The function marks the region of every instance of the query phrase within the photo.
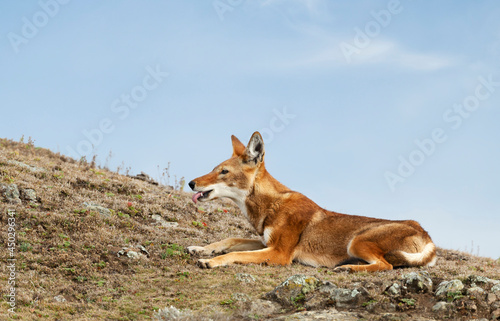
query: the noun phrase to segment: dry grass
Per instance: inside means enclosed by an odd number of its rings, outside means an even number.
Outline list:
[[[183,252],[186,246],[207,244],[230,236],[255,237],[250,226],[232,203],[224,201],[205,203],[198,208],[190,200],[190,194],[177,191],[173,191],[103,169],[95,168],[33,145],[0,139],[0,183],[15,184],[21,189],[31,188],[36,191],[38,199],[36,203],[25,201],[18,205],[1,203],[1,238],[7,239],[7,209],[16,210],[17,246],[15,256],[17,260],[17,314],[7,313],[9,307],[4,299],[1,305],[0,319],[92,320],[96,319],[119,320],[138,320],[151,319],[156,310],[169,306],[215,314],[234,312],[238,306],[231,296],[235,292],[244,293],[255,300],[290,276],[298,273],[311,275],[344,287],[355,282],[389,282],[414,269],[397,270],[377,273],[333,274],[330,269],[308,267],[297,264],[287,267],[279,267],[252,265],[203,270],[195,265],[196,260]],[[490,259],[474,257],[460,252],[440,250],[440,258],[436,267],[429,270],[434,281],[455,278],[463,279],[472,274],[500,279],[499,263]],[[150,254],[139,259],[116,256],[119,249],[143,245]],[[111,215],[106,217],[87,209],[83,202],[98,204],[111,210]],[[1,289],[7,288],[6,255],[2,254]],[[165,220],[179,223],[175,228],[164,228],[152,217],[155,213]],[[255,283],[244,283],[235,278],[235,273],[248,273],[256,277]],[[44,171],[33,171],[13,161],[44,169]],[[2,253],[7,253],[7,243],[2,241]],[[66,302],[57,302],[57,296],[63,296]]]

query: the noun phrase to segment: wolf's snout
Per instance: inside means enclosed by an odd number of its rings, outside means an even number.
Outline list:
[[[190,181],[188,184],[191,189],[194,190],[196,183],[194,181]]]

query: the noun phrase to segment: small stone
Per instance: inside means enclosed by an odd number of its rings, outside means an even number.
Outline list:
[[[20,195],[20,193],[16,184],[4,184],[0,183],[0,194],[2,194],[5,198],[7,202],[17,204],[21,204]]]
[[[363,288],[354,289],[354,290],[339,288],[335,292],[330,298],[335,301],[335,306],[339,308],[347,308],[359,306],[361,303],[366,301],[369,297],[367,290]]]
[[[278,286],[273,290],[265,294],[265,298],[275,301],[286,306],[294,306],[299,302],[305,299],[305,295],[315,290],[320,281],[316,278],[312,276],[299,275],[295,275],[290,277]]]
[[[475,284],[479,283],[486,284],[491,282],[492,280],[488,278],[483,276],[471,275],[467,278],[468,283]]]
[[[401,286],[397,283],[393,283],[386,291],[389,295],[394,296],[400,296],[401,294]]]
[[[248,283],[254,283],[256,280],[254,276],[249,274],[243,273],[237,273],[235,276],[235,278],[241,282]]]
[[[496,295],[492,293],[488,293],[486,299],[488,305],[490,305],[494,303],[497,299],[497,296]]]
[[[467,290],[467,294],[468,296],[472,296],[477,298],[482,296],[484,294],[484,290],[480,287],[476,286],[474,287],[472,287]]]
[[[245,303],[245,314],[254,316],[257,315],[262,316],[266,316],[274,314],[281,310],[281,307],[277,304],[273,302],[268,301],[266,300],[258,299],[256,300],[250,300]]]
[[[494,320],[500,319],[500,309],[497,309],[493,311],[491,315],[491,319]]]
[[[243,303],[249,301],[250,299],[250,298],[247,294],[241,293],[233,293],[230,298],[236,301],[243,302]]]
[[[450,303],[442,301],[441,301],[437,303],[432,307],[432,311],[437,313],[444,312],[445,312],[451,309],[453,305]]]
[[[497,284],[493,286],[490,291],[495,294],[498,296],[496,297],[500,296],[500,284]]]
[[[332,283],[328,281],[324,281],[320,287],[319,285],[318,291],[321,293],[327,294],[330,296],[332,296],[338,288],[337,286]]]
[[[419,272],[412,272],[403,276],[403,280],[404,284],[410,292],[415,292],[419,293],[424,292],[431,292],[433,284],[428,272],[424,271]]]
[[[55,295],[54,300],[57,302],[66,302],[66,298],[65,300],[64,296],[60,295],[56,296]]]
[[[447,297],[448,293],[453,293],[460,292],[464,287],[463,283],[459,280],[452,280],[450,281],[444,281],[439,284],[436,290],[436,291],[435,295],[440,298],[442,298]]]
[[[111,211],[107,208],[104,207],[97,204],[84,202],[83,205],[84,206],[89,210],[98,212],[103,218],[107,218],[111,217]]]
[[[166,307],[160,310],[153,314],[153,317],[157,320],[176,320],[189,317],[192,317],[192,312],[188,310],[182,310],[182,311],[172,306],[168,307]]]
[[[22,189],[21,191],[21,195],[24,200],[31,202],[37,202],[37,198],[35,190],[31,189]]]
[[[180,224],[176,222],[168,222],[164,220],[161,216],[157,214],[153,214],[152,217],[155,220],[159,223],[160,223],[162,227],[169,228],[177,227]]]
[[[127,257],[134,259],[136,259],[140,258],[140,254],[137,252],[129,250],[129,251],[126,252]]]

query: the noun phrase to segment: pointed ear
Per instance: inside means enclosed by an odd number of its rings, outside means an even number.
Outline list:
[[[254,162],[256,164],[263,162],[264,158],[265,151],[264,150],[264,144],[263,139],[260,133],[259,132],[255,132],[252,136],[245,150],[244,160],[248,163]]]
[[[243,155],[243,154],[245,151],[245,147],[243,143],[236,137],[233,134],[231,137],[233,149],[233,152],[232,157],[239,156]]]

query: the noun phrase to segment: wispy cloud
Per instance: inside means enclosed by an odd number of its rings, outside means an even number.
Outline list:
[[[302,56],[286,62],[288,68],[337,68],[376,65],[387,65],[394,68],[399,68],[405,70],[413,71],[430,72],[450,67],[455,65],[459,62],[457,58],[440,54],[421,52],[414,52],[399,45],[392,41],[375,41],[353,58],[350,64],[346,61],[337,43],[329,39],[330,45],[322,49],[304,52]]]

